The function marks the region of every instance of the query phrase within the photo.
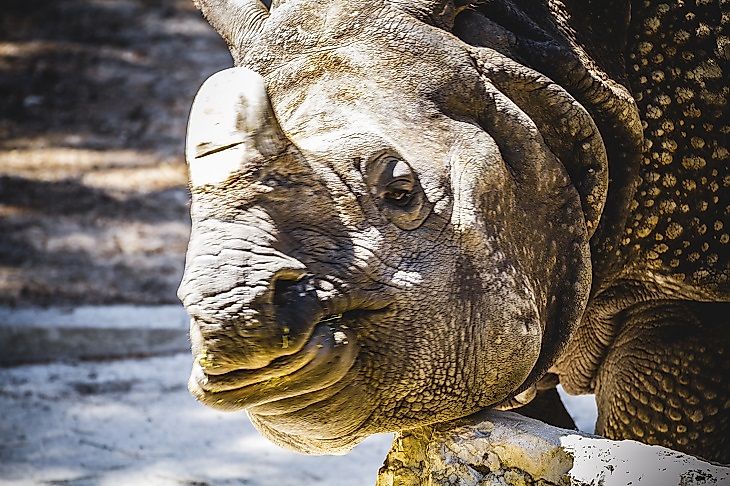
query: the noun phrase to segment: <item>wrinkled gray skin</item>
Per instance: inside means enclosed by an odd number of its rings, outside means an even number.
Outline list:
[[[293,0],[268,7],[254,1],[198,1],[203,14],[228,42],[238,67],[216,74],[201,89],[191,111],[187,152],[191,177],[193,226],[185,273],[179,294],[191,316],[191,337],[195,362],[189,389],[204,403],[226,410],[246,409],[257,428],[274,442],[305,452],[343,453],[367,435],[463,417],[484,408],[531,396],[537,381],[558,361],[593,295],[620,267],[612,256],[635,186],[630,181],[643,138],[637,108],[626,86],[610,80],[611,62],[602,71],[561,27],[550,41],[521,42],[514,32],[531,25],[510,1],[479,7],[448,1],[327,1]],[[609,159],[617,161],[615,189],[608,186]],[[504,27],[483,13],[503,12]]]

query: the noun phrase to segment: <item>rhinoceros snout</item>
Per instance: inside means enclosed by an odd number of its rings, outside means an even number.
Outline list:
[[[303,347],[310,336],[320,312],[319,300],[305,268],[297,261],[276,252],[265,253],[244,248],[214,250],[198,253],[194,244],[178,293],[191,318],[191,339],[193,350],[206,373],[219,374],[238,369],[254,369],[266,366],[278,357],[295,353]]]
[[[252,301],[249,308],[241,310],[239,315],[219,323],[192,319],[190,334],[195,361],[188,386],[193,395],[203,402],[213,407],[226,410],[254,408],[260,413],[279,413],[291,406],[291,400],[324,390],[341,380],[349,371],[357,357],[356,332],[344,323],[352,325],[352,317],[368,312],[343,312],[334,317],[328,314],[330,303],[321,301],[322,284],[309,274],[296,279],[297,272],[282,271],[274,274],[269,281],[268,290]],[[277,404],[281,399],[287,404],[281,406]]]

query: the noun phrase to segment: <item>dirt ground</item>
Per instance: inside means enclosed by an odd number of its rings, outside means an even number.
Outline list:
[[[233,64],[225,46],[188,0],[65,0],[59,3],[40,0],[5,0],[0,14],[0,305],[108,304],[126,302],[142,304],[176,303],[175,291],[181,275],[189,227],[186,173],[183,156],[186,119],[195,90],[209,74]]]
[[[172,356],[130,360],[23,366],[12,368],[0,368],[0,407],[4,418],[0,423],[0,485],[31,485],[116,486],[120,485],[201,486],[213,485],[286,486],[371,486],[393,438],[389,435],[371,436],[346,456],[309,456],[282,449],[260,436],[243,413],[227,413],[214,410],[197,403],[185,388],[191,357],[186,353]]]
[[[117,360],[98,362],[58,363],[0,368],[0,485],[145,485],[356,486],[371,485],[392,441],[391,434],[371,436],[345,456],[307,456],[279,448],[258,434],[244,413],[228,413],[214,410],[195,401],[185,388],[191,361],[189,353],[143,359]],[[596,418],[595,399],[591,396],[571,397],[561,395],[581,431],[592,432]]]

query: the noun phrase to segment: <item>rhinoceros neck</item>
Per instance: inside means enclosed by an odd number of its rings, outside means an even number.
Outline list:
[[[629,84],[641,114],[645,139],[640,171],[641,179],[631,203],[630,213],[620,240],[620,250],[626,257],[625,274],[630,277],[645,275],[648,280],[670,279],[683,291],[714,293],[727,299],[729,295],[727,247],[730,230],[727,225],[727,198],[721,194],[728,185],[728,133],[727,116],[728,78],[727,47],[721,52],[721,6],[717,2],[644,5],[643,1],[635,3],[627,50]]]
[[[480,13],[509,31],[511,38],[508,55],[544,74],[563,87],[588,111],[599,130],[604,142],[608,158],[610,182],[600,223],[591,240],[594,288],[599,288],[622,270],[625,260],[617,251],[629,212],[633,193],[638,183],[642,144],[642,130],[639,112],[629,89],[625,73],[623,54],[627,32],[628,5],[617,5],[625,2],[607,2],[618,4],[602,13],[602,18],[588,18],[588,8],[580,2],[559,2],[516,0],[499,0],[481,8]],[[606,31],[595,32],[585,27],[593,24],[605,26]],[[605,35],[612,39],[608,43]]]
[[[615,275],[619,274],[624,263],[622,255],[616,253],[620,243],[620,238],[630,211],[630,202],[637,184],[642,143],[642,130],[638,110],[627,87],[623,67],[622,47],[602,44],[589,33],[576,33],[586,14],[577,6],[546,1],[498,0],[478,8],[478,13],[487,18],[489,23],[485,29],[465,26],[461,38],[470,44],[489,47],[545,75],[564,89],[588,112],[599,131],[606,150],[610,180],[603,210],[598,226],[591,239],[591,254],[594,290],[599,288]],[[543,375],[565,349],[569,333],[564,322],[552,322],[552,328],[547,330],[539,362],[518,392],[523,391]],[[607,13],[619,39],[625,38],[625,12],[617,11]],[[502,28],[504,32],[496,36],[494,24]],[[573,179],[573,184],[578,188],[583,181]],[[483,30],[485,38],[478,37]]]
[[[566,0],[562,2],[504,1],[500,8],[484,10],[509,25],[516,36],[516,53],[569,91],[591,114],[602,135],[608,153],[610,185],[601,223],[592,240],[594,295],[625,279],[646,280],[651,287],[658,281],[675,282],[666,289],[669,294],[677,284],[688,292],[711,292],[728,296],[727,260],[721,257],[727,244],[726,205],[721,193],[727,182],[728,149],[727,145],[727,54],[722,45],[721,6],[711,2],[698,5],[635,1],[607,1],[602,12],[589,2]]]
[[[727,54],[721,46],[721,6],[717,3],[689,4],[634,1],[626,38],[626,85],[634,99],[643,128],[643,143],[638,154],[636,189],[627,200],[626,217],[618,218],[616,213],[604,213],[604,218],[613,218],[611,238],[594,242],[594,248],[602,252],[598,255],[600,280],[585,314],[584,321],[570,343],[559,364],[561,379],[574,393],[593,390],[595,375],[620,328],[620,313],[643,302],[661,300],[725,301],[729,299],[727,246],[729,230],[727,226],[727,199],[721,194],[728,184],[727,112],[728,78]],[[616,185],[617,162],[609,156],[612,185]],[[607,259],[609,264],[601,268],[601,258]],[[607,147],[612,142],[604,136]]]

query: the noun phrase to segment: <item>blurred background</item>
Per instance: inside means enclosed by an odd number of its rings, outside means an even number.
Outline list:
[[[259,436],[243,413],[227,414],[203,408],[185,390],[190,366],[187,337],[187,320],[175,294],[182,272],[189,228],[187,178],[183,153],[187,114],[195,92],[206,77],[233,64],[225,45],[188,0],[4,0],[0,12],[0,411],[0,484],[123,484],[372,485],[390,443],[390,436],[374,437],[345,457],[310,457],[283,451]]]
[[[200,17],[190,1],[80,0],[5,0],[0,19],[0,193],[2,200],[0,231],[0,303],[10,305],[108,304],[121,302],[155,304],[176,303],[175,289],[179,283],[188,230],[186,172],[183,156],[187,112],[197,88],[207,76],[232,64],[224,44]]]

